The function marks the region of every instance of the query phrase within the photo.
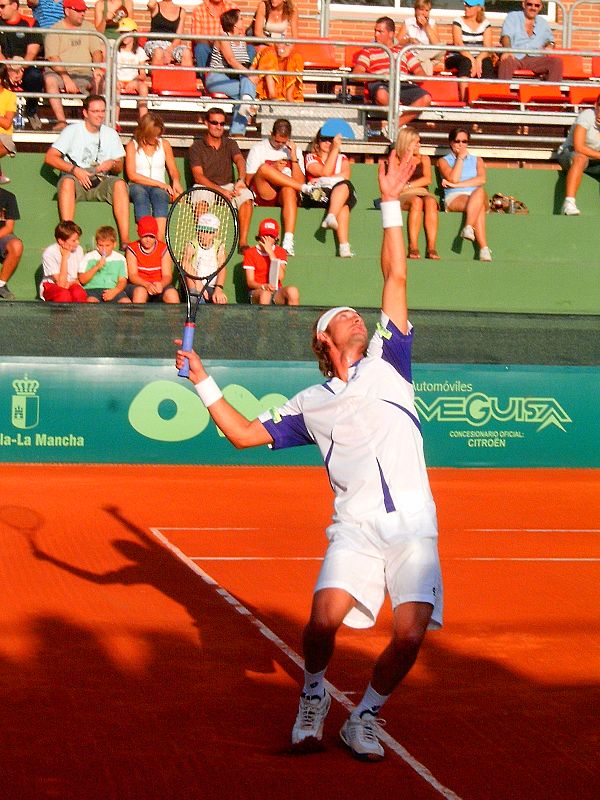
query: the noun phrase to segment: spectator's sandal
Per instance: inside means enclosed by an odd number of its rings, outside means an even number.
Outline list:
[[[411,259],[416,260],[421,258],[419,250],[416,248],[409,248],[408,254],[408,258]]]
[[[427,259],[436,260],[440,260],[440,257],[438,253],[435,249],[428,249],[426,253],[426,257]]]

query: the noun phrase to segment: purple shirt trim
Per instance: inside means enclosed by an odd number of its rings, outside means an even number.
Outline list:
[[[400,410],[404,412],[413,422],[421,434],[422,436],[422,431],[420,422],[418,418],[407,409],[395,402],[388,400],[383,399],[383,401],[398,408]]]
[[[392,335],[389,339],[382,336],[382,360],[392,365],[407,382],[412,383],[411,358],[413,335],[412,329],[408,334],[403,334],[390,319],[385,327]]]
[[[283,416],[277,423],[272,420],[267,420],[262,423],[273,439],[272,449],[280,449],[288,447],[308,445],[315,444],[307,429],[305,424],[303,414]]]
[[[387,513],[391,513],[396,511],[391,495],[387,482],[385,480],[381,466],[377,459],[377,464],[379,471],[383,495],[384,501],[384,505]]]

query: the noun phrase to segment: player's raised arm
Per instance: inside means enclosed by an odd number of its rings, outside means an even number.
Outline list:
[[[195,351],[189,351],[177,350],[176,363],[178,371],[184,365],[185,359],[189,359],[189,380],[193,383],[200,398],[208,410],[214,422],[234,446],[239,449],[262,445],[273,444],[273,439],[261,422],[257,419],[248,420],[226,401],[213,378],[208,375],[200,358]],[[177,339],[175,343],[181,346],[181,340]]]
[[[383,233],[381,253],[381,267],[383,279],[382,310],[404,334],[408,332],[407,283],[407,266],[402,228],[403,223],[399,196],[414,170],[413,153],[410,149],[401,161],[393,149],[386,161],[380,161],[378,175],[381,198]]]

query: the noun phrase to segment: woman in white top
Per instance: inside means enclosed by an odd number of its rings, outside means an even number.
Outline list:
[[[298,12],[291,0],[261,0],[258,5],[254,20],[254,37],[270,37],[275,35],[284,38],[298,38]]]
[[[149,111],[140,121],[125,149],[126,153],[126,169],[129,182],[129,194],[134,206],[134,214],[136,222],[144,216],[152,216],[156,218],[158,226],[158,238],[164,240],[169,203],[177,197],[183,190],[171,145],[167,140],[162,138],[164,131],[164,123],[161,117]],[[166,179],[167,172],[170,184]]]
[[[434,21],[431,17],[432,0],[415,0],[413,5],[415,13],[414,17],[406,19],[398,33],[398,43],[403,46],[410,44],[437,45],[441,43]],[[444,50],[416,50],[415,54],[419,60],[426,75],[432,75],[436,63],[441,62],[444,56]]]
[[[485,17],[485,0],[464,0],[464,16],[454,20],[452,26],[452,41],[453,45],[466,48],[458,52],[452,52],[447,55],[445,64],[447,69],[456,69],[458,77],[483,78],[487,80],[494,80],[495,74],[492,60],[488,51],[468,51],[468,47],[473,46],[490,48],[493,44],[491,23]],[[468,83],[460,82],[459,87],[461,99],[466,100]]]

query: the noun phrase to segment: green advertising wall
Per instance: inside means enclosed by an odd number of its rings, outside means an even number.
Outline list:
[[[0,462],[247,464],[320,464],[317,448],[307,447],[274,453],[265,448],[237,452],[218,432],[191,385],[175,376],[172,360],[81,359],[30,359],[11,357],[0,364]],[[600,426],[597,421],[600,370],[596,367],[415,364],[414,375],[417,407],[422,420],[427,460],[430,466],[485,467],[600,467]],[[306,386],[323,380],[312,362],[247,361],[211,361],[206,363],[228,400],[250,419],[266,408],[274,407]]]

